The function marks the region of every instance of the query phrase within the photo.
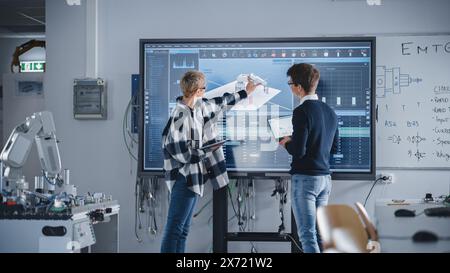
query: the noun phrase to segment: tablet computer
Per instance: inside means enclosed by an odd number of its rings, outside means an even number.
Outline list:
[[[293,131],[292,120],[292,115],[287,115],[289,116],[285,116],[269,119],[268,121],[271,131],[275,138],[279,141],[286,136],[291,136]]]
[[[222,146],[225,142],[230,141],[228,140],[222,140],[208,145],[202,146],[203,147],[199,148],[205,152],[210,152],[214,151]]]

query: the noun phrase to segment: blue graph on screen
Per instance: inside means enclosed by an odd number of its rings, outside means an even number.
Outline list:
[[[239,81],[240,75],[253,73],[266,81],[267,85],[246,100],[226,111],[217,123],[220,138],[231,140],[223,146],[228,170],[240,172],[286,172],[290,169],[291,157],[278,143],[270,129],[268,119],[290,115],[300,100],[293,96],[287,83],[286,71],[292,64],[302,62],[311,63],[320,70],[321,77],[317,91],[319,98],[331,106],[338,115],[340,136],[338,153],[331,158],[330,166],[334,172],[353,173],[369,173],[373,171],[373,148],[372,74],[371,41],[272,42],[262,41],[258,43],[242,42],[163,42],[143,42],[144,53],[143,78],[143,136],[142,165],[143,171],[162,171],[162,159],[161,134],[176,100],[181,94],[179,81],[185,72],[193,69],[202,71],[207,79],[206,95],[238,91],[243,87]]]

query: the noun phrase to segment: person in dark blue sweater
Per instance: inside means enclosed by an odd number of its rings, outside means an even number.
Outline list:
[[[300,105],[294,110],[292,119],[293,127],[293,136],[284,137],[280,142],[292,157],[292,161],[290,173],[292,177],[291,195],[292,207],[304,253],[316,253],[321,251],[321,241],[316,226],[316,211],[318,207],[327,205],[331,189],[331,173],[329,168],[330,154],[335,153],[337,149],[339,135],[337,117],[333,109],[319,99],[315,92],[320,79],[320,72],[310,64],[301,63],[292,65],[287,72],[289,79],[288,83],[293,94],[300,98]]]

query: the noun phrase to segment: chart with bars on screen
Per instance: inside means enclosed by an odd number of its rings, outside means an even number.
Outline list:
[[[176,105],[176,98],[181,95],[179,83],[184,73],[190,70],[199,70],[205,74],[207,89],[204,97],[208,99],[243,90],[246,84],[247,75],[252,73],[263,79],[268,84],[259,86],[253,94],[224,111],[218,120],[217,127],[220,138],[230,140],[222,147],[226,158],[227,170],[233,172],[288,172],[293,158],[279,144],[270,127],[269,120],[290,115],[299,104],[299,99],[292,94],[288,85],[286,73],[290,66],[296,63],[309,63],[320,69],[321,77],[317,91],[320,100],[330,105],[338,115],[340,136],[338,153],[331,157],[330,165],[333,172],[363,175],[372,175],[374,170],[373,137],[373,104],[372,93],[373,39],[369,38],[362,39],[335,39],[311,41],[294,40],[290,41],[265,40],[248,42],[244,41],[195,41],[183,40],[171,41],[141,40],[141,47],[143,60],[141,68],[143,76],[143,117],[144,127],[142,131],[141,172],[162,171],[162,159],[161,134],[172,110]]]

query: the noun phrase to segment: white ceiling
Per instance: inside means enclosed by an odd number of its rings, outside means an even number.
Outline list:
[[[0,33],[7,34],[27,34],[31,33],[38,34],[45,34],[45,0],[0,0]]]

